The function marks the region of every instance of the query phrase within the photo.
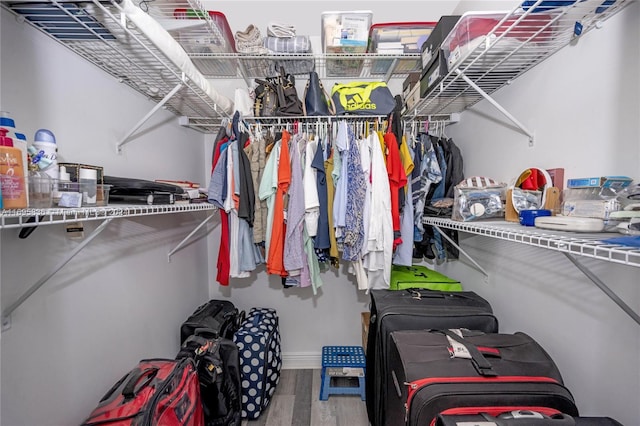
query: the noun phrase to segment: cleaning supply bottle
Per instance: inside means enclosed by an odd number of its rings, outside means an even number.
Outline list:
[[[2,189],[3,203],[3,208],[8,209],[18,209],[27,207],[27,196],[25,170],[21,150],[13,146],[13,142],[12,138],[6,136],[8,129],[0,127],[0,185]]]

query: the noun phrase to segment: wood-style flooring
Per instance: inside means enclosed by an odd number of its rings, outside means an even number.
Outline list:
[[[273,397],[267,409],[258,419],[250,421],[242,420],[242,426],[364,426],[369,426],[365,402],[357,395],[330,395],[327,401],[320,401],[319,397],[321,381],[320,369],[309,370],[282,370],[280,380]]]

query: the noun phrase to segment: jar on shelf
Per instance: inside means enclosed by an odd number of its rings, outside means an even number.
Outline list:
[[[51,208],[53,203],[53,180],[50,175],[45,172],[39,170],[37,166],[35,164],[30,165],[28,177],[28,190],[29,194],[28,203],[30,208],[35,208],[40,209]]]

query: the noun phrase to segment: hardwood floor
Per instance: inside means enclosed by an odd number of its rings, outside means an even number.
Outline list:
[[[320,401],[319,397],[321,381],[320,369],[313,370],[282,370],[280,380],[275,393],[267,409],[258,419],[250,421],[242,420],[242,426],[357,426],[369,426],[365,403],[358,395],[331,395],[327,401]]]

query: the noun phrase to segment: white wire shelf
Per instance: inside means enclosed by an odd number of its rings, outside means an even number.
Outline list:
[[[13,209],[0,210],[0,229],[21,228],[45,225],[71,223],[81,221],[88,221],[103,220],[113,218],[119,218],[199,211],[217,210],[213,204],[201,203],[187,204],[179,203],[168,205],[126,205],[114,204],[102,207],[72,208],[28,209]]]
[[[436,226],[513,242],[565,253],[636,267],[640,267],[640,249],[628,246],[605,243],[601,240],[620,235],[613,233],[587,234],[545,230],[538,228],[526,227],[516,223],[501,221],[469,222],[460,222],[447,219],[428,217],[423,217],[423,223]]]
[[[125,84],[154,101],[160,101],[180,83],[184,84],[177,94],[166,102],[165,107],[178,116],[195,116],[224,117],[224,113],[220,112],[214,102],[195,84],[183,76],[182,71],[175,65],[129,21],[125,21],[117,0],[101,1],[72,3],[68,2],[2,2],[2,6],[18,16],[25,18],[26,22],[41,31]],[[192,7],[189,2],[185,1],[178,4],[185,8]]]
[[[566,7],[550,10],[533,12],[541,2],[539,1],[525,13],[517,8],[505,16],[480,42],[449,69],[448,74],[419,102],[414,111],[418,115],[460,113],[484,98],[465,81],[460,73],[467,77],[488,94],[495,92],[579,37],[576,33],[576,25],[581,26],[580,34],[583,35],[630,4],[632,0],[619,0],[605,5],[602,0],[583,0]]]

